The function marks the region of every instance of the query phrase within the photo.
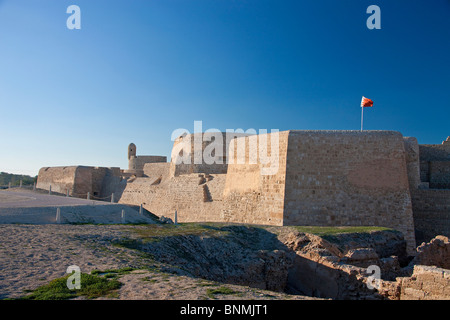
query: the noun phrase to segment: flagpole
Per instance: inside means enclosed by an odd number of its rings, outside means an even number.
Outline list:
[[[361,114],[361,133],[363,130],[363,112],[364,108],[365,107],[361,106],[362,111]]]

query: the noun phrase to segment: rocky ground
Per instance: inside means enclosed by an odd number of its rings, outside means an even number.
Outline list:
[[[83,273],[104,275],[125,268],[128,272],[116,272],[115,277],[122,285],[119,289],[99,299],[165,299],[185,299],[189,300],[206,299],[314,299],[323,298],[346,299],[399,299],[400,286],[394,280],[398,277],[411,277],[415,263],[431,264],[447,269],[450,255],[450,246],[447,238],[442,237],[420,247],[420,252],[414,260],[406,255],[406,244],[401,234],[392,230],[372,228],[365,229],[351,228],[265,227],[259,226],[189,223],[179,225],[155,223],[150,225],[104,225],[84,224],[80,225],[60,224],[35,225],[17,224],[0,224],[0,299],[22,297],[32,290],[66,275],[67,267],[77,265]],[[385,287],[377,291],[368,287],[368,268],[375,265],[380,268],[380,275]]]
[[[310,299],[307,297],[287,294],[238,285],[226,284],[227,288],[232,289],[226,294],[214,293],[214,288],[222,288],[224,284],[219,282],[202,278],[200,274],[194,276],[176,266],[157,260],[149,254],[132,248],[134,242],[137,238],[136,231],[144,231],[153,226],[105,225],[0,225],[0,299],[23,297],[27,292],[47,283],[51,280],[66,275],[66,268],[72,265],[78,265],[82,272],[89,273],[95,270],[106,270],[128,268],[133,268],[133,271],[120,276],[119,281],[124,284],[116,295],[104,298],[113,299],[231,299]],[[191,233],[195,230],[184,230],[183,233]],[[163,229],[170,226],[159,227]]]

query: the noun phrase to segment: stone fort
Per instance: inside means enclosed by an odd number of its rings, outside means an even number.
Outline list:
[[[420,145],[416,138],[403,136],[397,131],[310,131],[291,130],[280,132],[255,135],[228,133],[197,133],[180,136],[174,142],[170,162],[163,156],[137,156],[137,146],[132,143],[128,146],[128,169],[84,166],[46,167],[40,169],[37,182],[39,188],[83,198],[100,199],[134,205],[140,205],[157,216],[174,217],[176,210],[178,222],[227,222],[269,225],[348,226],[382,226],[396,229],[403,233],[410,252],[414,250],[416,242],[427,241],[439,234],[450,237],[450,137],[438,145]],[[210,154],[210,159],[198,159],[197,155]],[[254,141],[267,142],[258,144],[256,149],[250,147]],[[269,174],[264,174],[265,169],[272,169]],[[266,158],[254,157],[265,153]]]

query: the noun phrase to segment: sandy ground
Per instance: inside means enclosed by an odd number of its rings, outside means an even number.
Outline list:
[[[103,299],[139,300],[144,299],[160,300],[183,299],[189,300],[206,299],[309,299],[308,297],[296,296],[256,289],[248,287],[226,284],[235,293],[226,295],[208,295],[208,290],[223,286],[224,284],[174,273],[174,268],[160,263],[139,251],[115,245],[113,241],[132,238],[131,229],[140,227],[131,225],[120,225],[121,222],[141,222],[145,215],[141,215],[135,210],[127,206],[47,194],[20,189],[0,190],[0,299],[21,297],[31,290],[65,275],[68,267],[74,265],[79,267],[83,273],[89,273],[93,270],[119,269],[129,267],[136,269],[130,273],[120,275],[119,281],[124,285],[112,296],[100,298]],[[56,207],[60,208],[62,224],[56,224]],[[121,219],[121,209],[126,211],[126,220]],[[153,219],[146,217],[146,223],[154,223]]]
[[[65,275],[67,267],[74,265],[78,266],[83,273],[89,273],[93,270],[118,269],[126,267],[131,267],[137,269],[130,273],[122,275],[118,280],[124,284],[114,297],[106,297],[106,299],[207,299],[211,298],[220,299],[310,299],[307,297],[290,295],[240,286],[225,284],[237,293],[225,295],[208,296],[207,290],[224,285],[198,278],[166,272],[171,269],[162,265],[158,265],[150,258],[135,250],[113,245],[111,241],[130,236],[130,229],[138,226],[116,225],[58,225],[54,224],[38,225],[2,224],[0,229],[0,299],[9,298],[17,298],[24,295],[24,290],[31,290],[52,280]]]
[[[96,205],[106,205],[111,204],[108,202],[83,199],[79,198],[45,194],[41,192],[17,188],[13,188],[15,189],[0,190],[0,208],[25,207],[59,206],[89,205],[95,204]]]

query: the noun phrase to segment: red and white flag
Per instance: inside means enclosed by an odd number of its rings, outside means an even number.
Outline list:
[[[367,98],[363,96],[361,102],[361,107],[373,107],[373,102],[372,100]]]

